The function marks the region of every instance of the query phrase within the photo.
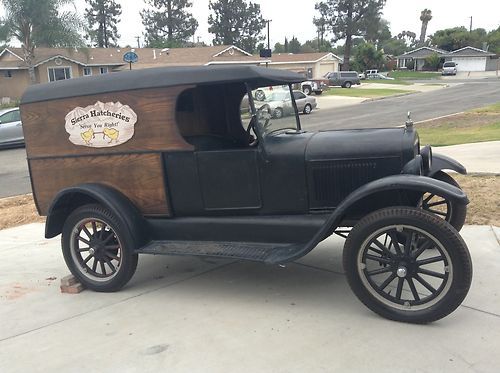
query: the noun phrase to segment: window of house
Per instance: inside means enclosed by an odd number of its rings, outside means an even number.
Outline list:
[[[108,72],[108,67],[100,67],[100,74],[107,74]]]
[[[13,77],[12,76],[12,72],[10,70],[6,70],[5,72],[4,70],[4,77],[9,78]]]
[[[92,69],[89,67],[84,67],[83,70],[83,75],[86,76],[91,76],[92,74]]]
[[[50,67],[48,68],[49,80],[50,82],[62,80],[71,79],[71,68],[69,67]]]

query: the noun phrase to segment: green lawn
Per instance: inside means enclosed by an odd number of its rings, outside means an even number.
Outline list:
[[[395,80],[376,79],[367,79],[362,81],[362,84],[368,83],[369,84],[375,83],[384,84],[403,85],[413,85],[413,83],[402,80],[394,79]]]
[[[422,144],[429,144],[435,146],[442,146],[489,141],[495,141],[500,140],[500,103],[499,103],[482,108],[471,110],[463,114],[457,115],[450,118],[437,120],[416,125]]]
[[[432,79],[436,79],[440,77],[442,73],[436,72],[429,72],[413,71],[403,70],[399,70],[397,71],[393,71],[388,74],[389,76],[394,78],[398,80],[415,80]]]
[[[386,88],[379,89],[375,89],[369,88],[365,89],[353,88],[331,88],[323,94],[328,95],[354,97],[377,98],[409,93],[413,93],[412,91],[396,89],[384,89]]]

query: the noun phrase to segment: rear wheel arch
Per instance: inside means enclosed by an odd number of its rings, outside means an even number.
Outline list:
[[[115,216],[119,217],[121,223],[130,233],[133,238],[133,246],[137,248],[141,246],[146,240],[146,225],[145,221],[140,213],[130,200],[119,191],[111,187],[101,184],[83,184],[72,187],[63,190],[57,194],[52,203],[47,214],[45,237],[50,238],[57,236],[62,232],[67,217],[75,210],[85,205],[94,204],[100,205],[110,210]]]

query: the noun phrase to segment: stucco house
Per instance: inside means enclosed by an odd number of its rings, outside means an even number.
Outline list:
[[[283,54],[277,54],[268,59],[264,59],[249,53],[233,45],[184,48],[136,48],[132,50],[138,55],[138,62],[133,64],[132,69],[149,68],[163,66],[188,66],[234,64],[268,65],[270,67],[296,71],[312,78],[322,77],[328,71],[338,71],[340,59],[331,53]],[[129,69],[129,64],[123,61],[123,56],[131,48],[95,48],[75,49],[53,48],[37,48],[35,52],[34,69],[37,83],[43,83],[60,80],[104,74]],[[5,48],[0,53],[0,100],[16,100],[20,98],[27,87],[30,83],[28,67],[23,58],[22,48]]]
[[[496,55],[487,51],[469,46],[453,51],[446,51],[441,49],[425,46],[405,53],[397,57],[397,68],[406,68],[410,61],[414,61],[414,69],[418,71],[423,70],[426,58],[436,53],[441,58],[443,62],[448,61],[452,61],[458,63],[457,70],[460,71],[492,71],[497,69],[497,63],[498,59]]]

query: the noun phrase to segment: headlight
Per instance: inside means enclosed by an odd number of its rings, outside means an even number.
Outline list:
[[[421,149],[420,154],[422,158],[422,164],[424,175],[427,175],[430,171],[432,167],[432,150],[431,146],[427,145]]]

